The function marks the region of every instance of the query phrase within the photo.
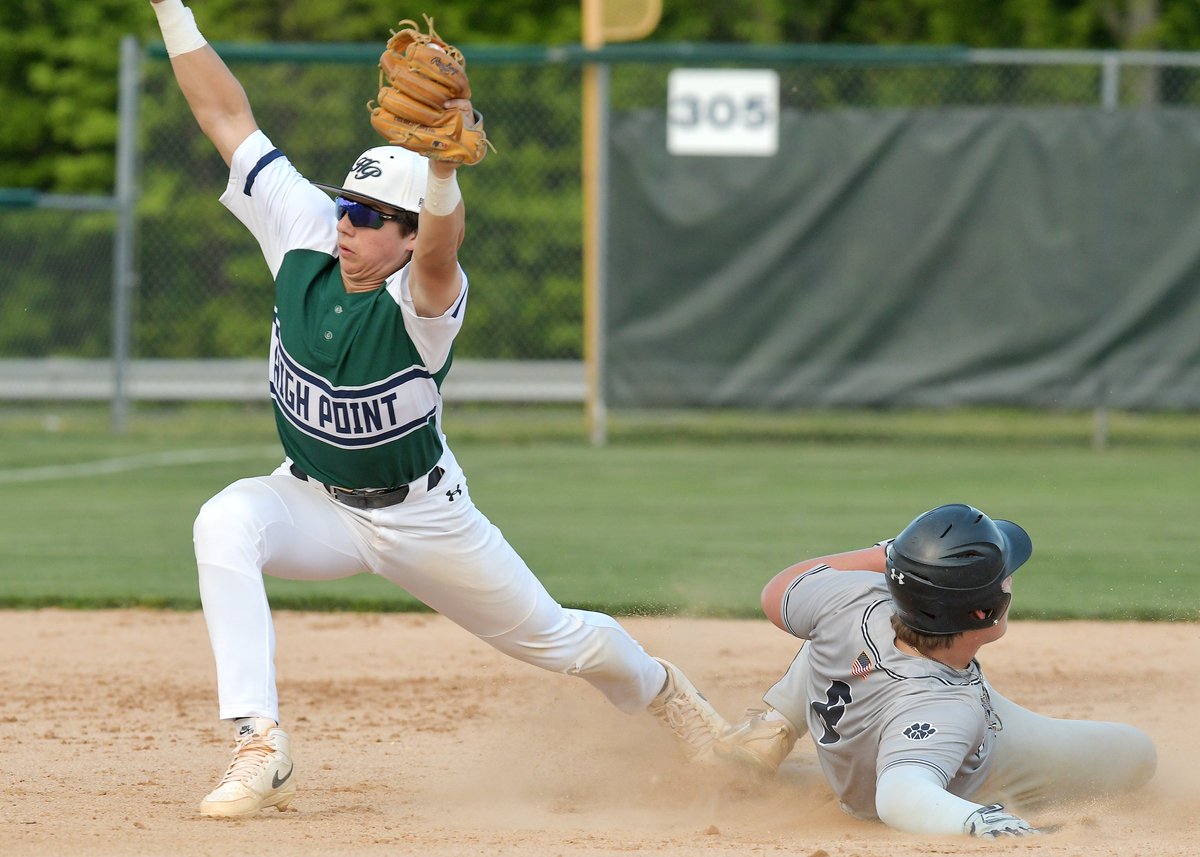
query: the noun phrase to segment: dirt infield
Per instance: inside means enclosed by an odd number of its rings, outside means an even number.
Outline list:
[[[774,781],[762,782],[686,767],[665,731],[647,717],[621,715],[585,684],[506,659],[438,616],[283,613],[277,616],[280,687],[300,785],[293,810],[235,822],[201,819],[194,806],[224,770],[231,732],[215,720],[214,677],[201,615],[144,611],[80,612],[0,612],[3,695],[0,699],[0,853],[7,855],[361,855],[625,855],[629,853],[854,857],[994,853],[999,846],[1019,854],[1154,857],[1200,854],[1200,755],[1191,726],[1200,708],[1200,625],[1014,623],[1008,636],[982,653],[989,676],[1011,699],[1047,714],[1135,722],[1154,736],[1161,754],[1158,775],[1146,790],[1134,796],[1054,809],[1030,820],[1064,825],[1057,834],[998,845],[965,839],[919,840],[841,815],[818,773],[806,738]],[[761,621],[631,619],[625,623],[651,652],[678,661],[727,717],[738,715],[783,671],[795,650],[792,639]]]

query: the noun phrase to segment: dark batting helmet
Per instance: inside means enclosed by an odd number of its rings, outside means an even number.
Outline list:
[[[1012,596],[1002,590],[1002,584],[1032,555],[1032,540],[1020,526],[1007,520],[993,520],[972,506],[951,503],[928,511],[911,522],[887,549],[887,583],[898,617],[909,627],[928,634],[951,634],[994,626],[1007,608]],[[983,618],[973,614],[982,610]]]

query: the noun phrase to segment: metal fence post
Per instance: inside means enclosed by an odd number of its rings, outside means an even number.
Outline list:
[[[1119,105],[1120,65],[1118,52],[1109,51],[1104,54],[1101,65],[1102,70],[1101,85],[1101,105],[1105,111],[1114,111]]]
[[[1109,51],[1104,53],[1101,62],[1101,107],[1106,112],[1114,112],[1120,105],[1120,58],[1117,52]],[[1093,410],[1093,422],[1092,445],[1095,450],[1103,449],[1107,446],[1109,431],[1109,414],[1106,400],[1107,392],[1104,382],[1105,373],[1103,363],[1097,370],[1096,399]],[[1107,240],[1105,246],[1111,246]],[[1106,264],[1105,269],[1110,270]]]
[[[583,66],[582,119],[583,243],[584,328],[585,407],[590,439],[594,446],[604,445],[607,438],[607,414],[603,388],[603,357],[606,230],[605,207],[607,172],[608,65],[592,58]],[[603,5],[599,0],[582,0],[584,47],[589,51],[599,51],[604,45]]]
[[[137,201],[136,162],[138,108],[141,80],[141,51],[136,38],[130,34],[121,39],[118,106],[119,128],[116,157],[115,198],[117,210],[117,224],[114,239],[112,325],[113,392],[112,397],[112,429],[115,434],[125,432],[129,408],[128,371],[132,322],[132,295],[137,276],[134,258],[134,213]]]
[[[585,225],[585,373],[587,393],[586,407],[592,445],[601,446],[607,442],[607,410],[605,394],[605,359],[608,222],[607,212],[609,101],[609,65],[600,61],[585,68],[585,130],[584,149],[587,154],[584,167],[586,185],[584,221]]]

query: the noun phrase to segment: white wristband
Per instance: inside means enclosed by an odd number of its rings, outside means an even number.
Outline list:
[[[182,0],[163,0],[152,4],[159,23],[168,56],[173,58],[181,54],[196,50],[208,43],[197,28],[192,11],[183,5]]]
[[[427,179],[427,186],[422,209],[434,215],[442,216],[451,214],[457,207],[462,198],[460,189],[457,182],[457,172],[452,173],[448,178],[441,178],[430,172]]]

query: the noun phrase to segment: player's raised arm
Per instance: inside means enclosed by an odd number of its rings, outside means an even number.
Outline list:
[[[176,79],[203,133],[211,140],[226,163],[230,164],[234,151],[257,127],[249,102],[240,83],[198,30],[191,11],[178,0],[151,0]]]
[[[428,182],[421,210],[408,284],[417,314],[427,317],[441,316],[455,305],[462,287],[457,254],[465,233],[465,211],[455,172],[460,166],[480,163],[490,147],[480,114],[472,107],[470,85],[462,52],[437,34],[428,15],[424,31],[414,20],[402,20],[379,58],[383,81],[371,112],[371,125],[390,143],[413,151],[429,159]]]
[[[412,269],[409,284],[415,308],[420,315],[427,317],[439,316],[448,311],[458,297],[461,287],[461,275],[457,255],[465,234],[465,208],[456,178],[457,163],[430,160],[425,199],[420,212],[417,236],[411,261]]]
[[[760,597],[760,603],[766,617],[775,625],[783,630],[787,630],[782,618],[782,600],[784,594],[798,577],[819,566],[825,566],[844,571],[871,571],[882,573],[886,572],[886,559],[885,548],[879,544],[872,547],[804,560],[785,569],[774,576],[765,586]]]

